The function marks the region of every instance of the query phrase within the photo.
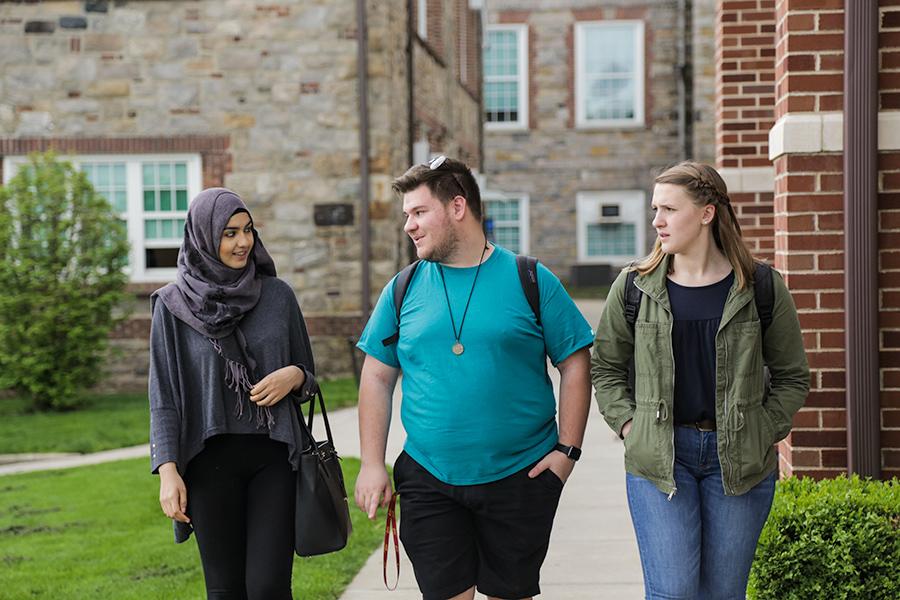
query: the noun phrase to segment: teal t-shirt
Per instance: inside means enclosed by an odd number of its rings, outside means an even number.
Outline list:
[[[452,485],[471,485],[499,480],[543,458],[557,442],[556,401],[546,369],[545,349],[554,365],[593,342],[592,330],[558,280],[545,266],[537,265],[543,330],[538,325],[519,282],[514,254],[498,245],[482,266],[472,294],[460,340],[466,351],[457,357],[452,351],[455,340],[438,264],[422,260],[413,277],[403,302],[397,343],[385,347],[381,341],[398,331],[392,279],[385,287],[357,346],[381,362],[403,370],[401,417],[407,436],[405,451],[439,480]],[[458,331],[477,267],[457,268],[443,266],[450,306]]]

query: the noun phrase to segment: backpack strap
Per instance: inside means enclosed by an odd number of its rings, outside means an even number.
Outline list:
[[[626,320],[633,333],[642,298],[643,292],[634,284],[637,274],[637,270],[630,270],[627,274],[625,288],[625,298],[624,311]]]
[[[412,278],[421,260],[417,260],[407,266],[399,272],[394,281],[393,290],[393,297],[396,313],[396,318],[398,325],[398,330],[392,335],[382,340],[383,346],[389,346],[395,343],[399,340],[399,327],[400,315],[403,301]]]
[[[516,260],[517,268],[520,282],[527,301],[533,312],[539,327],[541,326],[540,295],[537,277],[537,259],[533,257],[522,255],[517,255]]]
[[[754,299],[761,324],[762,336],[764,337],[767,329],[773,320],[774,304],[774,292],[772,268],[767,264],[763,262],[757,262],[755,266],[754,279]]]

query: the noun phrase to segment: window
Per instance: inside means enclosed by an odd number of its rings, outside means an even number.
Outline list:
[[[646,226],[647,221],[644,192],[637,190],[594,192],[580,192],[576,199],[578,229],[577,233],[578,259],[580,263],[604,263],[623,264],[645,254]]]
[[[528,128],[527,25],[497,25],[488,28],[483,60],[485,121],[487,129],[519,129]]]
[[[130,279],[135,282],[158,282],[171,280],[175,278],[177,254],[182,241],[189,200],[198,194],[201,188],[201,162],[198,155],[80,155],[76,157],[64,157],[83,171],[99,193],[103,194],[126,223],[130,245],[129,266]],[[4,161],[4,178],[7,182],[19,165],[27,163],[27,157],[6,157]]]
[[[485,216],[488,221],[489,233],[497,244],[515,253],[524,254],[529,251],[529,223],[528,219],[529,209],[529,198],[524,195],[505,195],[497,193],[485,192],[484,197],[484,204]]]
[[[603,21],[577,23],[575,29],[575,83],[576,123],[578,127],[639,126],[644,124],[644,29],[642,21]]]

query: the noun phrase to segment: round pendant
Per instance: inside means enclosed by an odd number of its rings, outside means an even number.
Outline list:
[[[456,355],[458,356],[464,353],[464,346],[459,342],[457,341],[452,347],[452,352]]]

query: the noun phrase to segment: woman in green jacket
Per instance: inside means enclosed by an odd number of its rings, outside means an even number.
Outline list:
[[[808,393],[809,373],[796,308],[779,273],[757,265],[746,247],[722,177],[709,165],[687,162],[672,167],[656,178],[652,202],[657,240],[650,255],[622,272],[612,286],[597,331],[592,360],[592,379],[601,411],[609,426],[624,439],[627,497],[641,557],[647,599],[743,599],[757,541],[771,506],[777,472],[776,443],[789,433],[793,414],[801,407]],[[626,318],[626,286],[630,283],[638,289],[639,308],[633,321]],[[771,289],[761,322],[754,277]],[[633,367],[633,386],[628,374]]]

